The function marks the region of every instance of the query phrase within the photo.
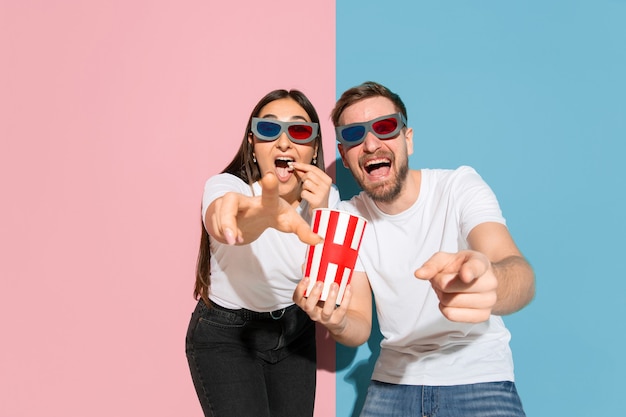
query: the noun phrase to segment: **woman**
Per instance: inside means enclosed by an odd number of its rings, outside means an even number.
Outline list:
[[[199,300],[190,322],[186,339],[186,352],[193,381],[206,417],[285,417],[312,416],[315,394],[316,354],[314,322],[292,301],[293,291],[301,278],[306,246],[304,242],[315,243],[318,238],[307,227],[312,209],[337,205],[340,196],[325,171],[318,114],[306,96],[297,90],[275,90],[263,97],[251,113],[240,148],[231,163],[219,174],[209,179],[205,186],[202,210],[204,224],[197,266],[195,296]],[[291,219],[297,212],[301,217]]]

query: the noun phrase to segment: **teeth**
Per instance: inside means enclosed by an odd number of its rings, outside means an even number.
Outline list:
[[[368,161],[364,164],[364,168],[367,173],[371,173],[374,169],[379,168],[383,166],[387,166],[390,167],[391,163],[389,159],[385,158],[379,158],[377,159],[373,159]]]
[[[369,166],[377,164],[387,164],[390,162],[386,159],[375,159],[377,160],[372,160],[368,161],[365,165],[366,167]]]

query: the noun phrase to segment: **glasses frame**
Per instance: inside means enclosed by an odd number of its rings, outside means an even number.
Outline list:
[[[361,144],[365,139],[369,131],[378,138],[383,140],[392,138],[398,135],[403,128],[406,127],[407,121],[405,116],[400,112],[395,113],[379,117],[366,122],[353,123],[351,124],[335,127],[337,141],[343,145],[349,147],[355,146]],[[373,125],[376,123],[383,120],[389,119],[394,118],[398,122],[396,128],[391,132],[387,134],[379,134],[373,130]],[[355,127],[359,127],[360,126],[366,128],[363,135],[359,140],[351,141],[345,140],[342,135],[344,130]]]
[[[318,137],[319,129],[319,124],[314,122],[295,121],[293,122],[285,122],[273,119],[253,117],[251,121],[251,131],[259,140],[269,142],[277,140],[283,132],[284,132],[292,143],[299,144],[306,144],[312,142]],[[291,136],[289,132],[289,127],[296,125],[300,125],[307,126],[312,128],[312,132],[310,137],[306,139],[297,139]],[[280,126],[279,132],[274,136],[268,136],[261,134],[258,130],[258,124],[262,122],[273,123]]]

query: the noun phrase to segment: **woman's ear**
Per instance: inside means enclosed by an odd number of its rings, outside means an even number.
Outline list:
[[[256,163],[257,163],[256,156],[254,150],[254,143],[253,136],[252,132],[249,132],[248,135],[248,142],[250,146],[251,153],[253,162]]]

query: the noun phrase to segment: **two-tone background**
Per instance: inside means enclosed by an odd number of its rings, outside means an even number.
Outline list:
[[[624,339],[626,309],[624,159],[626,148],[626,0],[483,1],[273,0],[268,2],[187,0],[81,1],[0,0],[0,417],[201,416],[184,355],[184,335],[192,307],[193,273],[200,231],[199,208],[204,180],[224,168],[238,147],[249,112],[259,98],[274,88],[300,88],[311,98],[321,116],[327,164],[345,199],[356,191],[350,176],[337,159],[329,114],[336,98],[346,89],[367,79],[382,82],[400,94],[408,106],[409,125],[415,130],[411,167],[448,168],[472,164],[495,190],[516,241],[537,270],[537,297],[527,309],[504,319],[511,330],[518,388],[529,416],[619,415],[623,411]],[[360,349],[345,348],[320,339],[317,417],[351,417],[358,414],[380,338],[376,335]]]

